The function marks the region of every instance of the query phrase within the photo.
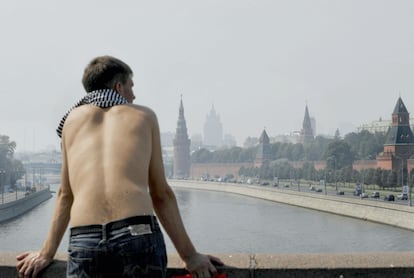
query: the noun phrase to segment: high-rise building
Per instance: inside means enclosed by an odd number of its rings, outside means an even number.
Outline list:
[[[173,174],[174,178],[181,179],[190,177],[190,140],[188,136],[185,117],[184,116],[184,111],[183,102],[181,96],[179,111],[179,116],[178,118],[176,132],[173,144],[174,146],[173,169]]]
[[[204,126],[204,136],[203,145],[207,146],[208,147],[218,147],[222,145],[223,143],[223,129],[222,124],[220,120],[220,116],[217,114],[215,109],[213,105],[209,113],[206,118],[206,120]]]
[[[306,104],[305,112],[302,129],[300,133],[300,141],[302,144],[306,144],[310,143],[314,140],[314,136],[313,132],[311,119],[309,115],[308,107]]]

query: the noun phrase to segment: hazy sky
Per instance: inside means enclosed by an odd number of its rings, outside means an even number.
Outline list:
[[[0,109],[0,134],[7,134],[18,144],[17,151],[30,150],[60,145],[55,130],[62,115],[85,93],[80,82],[85,65],[95,56],[109,54],[126,61],[134,70],[136,103],[151,107],[157,114],[162,132],[175,131],[181,93],[183,98],[189,136],[202,133],[205,119],[213,104],[222,121],[224,132],[235,136],[240,146],[247,136],[259,136],[265,126],[269,137],[301,129],[306,103],[312,118],[316,119],[317,133],[332,134],[338,127],[342,135],[362,124],[381,118],[390,119],[396,101],[400,95],[410,113],[414,114],[414,1],[349,0],[345,1],[323,0],[268,0],[177,0],[173,1],[125,0],[66,1],[44,0],[2,0],[0,4],[0,28],[1,32],[0,73],[2,83]]]

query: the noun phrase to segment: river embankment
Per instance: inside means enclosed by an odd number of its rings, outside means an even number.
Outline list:
[[[13,201],[7,202],[0,204],[0,223],[4,222],[19,216],[29,211],[43,202],[51,198],[52,194],[49,188],[45,188],[37,191],[38,192],[33,192],[22,198]]]
[[[227,183],[208,182],[189,180],[169,180],[169,184],[173,187],[201,190],[208,190],[236,194],[272,201],[276,202],[320,211],[374,222],[389,225],[414,231],[414,207],[362,199],[349,198],[344,196],[338,196],[326,195],[310,192],[301,192],[270,187]]]

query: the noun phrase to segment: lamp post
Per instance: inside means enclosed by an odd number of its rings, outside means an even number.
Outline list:
[[[404,161],[402,157],[401,159],[401,185],[403,189],[404,186]]]
[[[402,193],[404,193],[404,191],[408,189],[407,196],[408,201],[408,205],[411,206],[411,193],[410,178],[410,174],[407,168],[407,184],[408,184],[406,188],[404,188],[404,171],[405,167],[404,158],[396,155],[396,158],[401,160],[401,181]],[[408,169],[408,164],[407,167]]]
[[[2,204],[4,204],[4,180],[5,170],[1,169],[0,170],[0,180],[1,184],[2,198]]]
[[[19,169],[15,168],[12,173],[13,174],[13,178],[15,189],[15,193],[16,193],[15,195],[17,201],[18,198],[18,189],[17,180],[18,170]]]
[[[411,191],[411,175],[412,174],[408,173],[408,195],[407,193],[408,197],[408,206],[412,206]]]
[[[362,197],[362,193],[364,193],[364,189],[365,177],[365,168],[363,168],[362,172],[362,176],[361,191],[361,199]]]
[[[329,159],[333,159],[334,163],[334,175],[335,189],[337,193],[338,190],[336,176],[336,165],[337,167],[336,157],[334,156],[330,156]]]
[[[13,177],[15,184],[14,183],[15,187],[15,195],[17,201],[18,198],[18,188],[16,182],[16,170],[13,170]]]
[[[334,156],[334,178],[335,184],[336,192],[338,192],[337,182],[336,175],[336,159]]]

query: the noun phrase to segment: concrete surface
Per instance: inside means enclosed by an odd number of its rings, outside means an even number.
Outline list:
[[[226,265],[218,268],[220,274],[225,272],[228,277],[242,278],[267,277],[291,278],[296,277],[375,277],[379,278],[386,277],[414,277],[414,252],[386,252],[382,253],[362,253],[340,254],[213,254],[221,258]],[[18,253],[0,253],[0,278],[11,278],[18,277],[16,269],[16,262],[15,258]],[[56,278],[65,277],[66,265],[66,254],[59,254],[56,261],[43,272],[41,278]],[[183,268],[182,260],[175,254],[170,254],[168,257],[169,261],[168,266],[168,277],[175,275],[182,275],[187,273]]]

